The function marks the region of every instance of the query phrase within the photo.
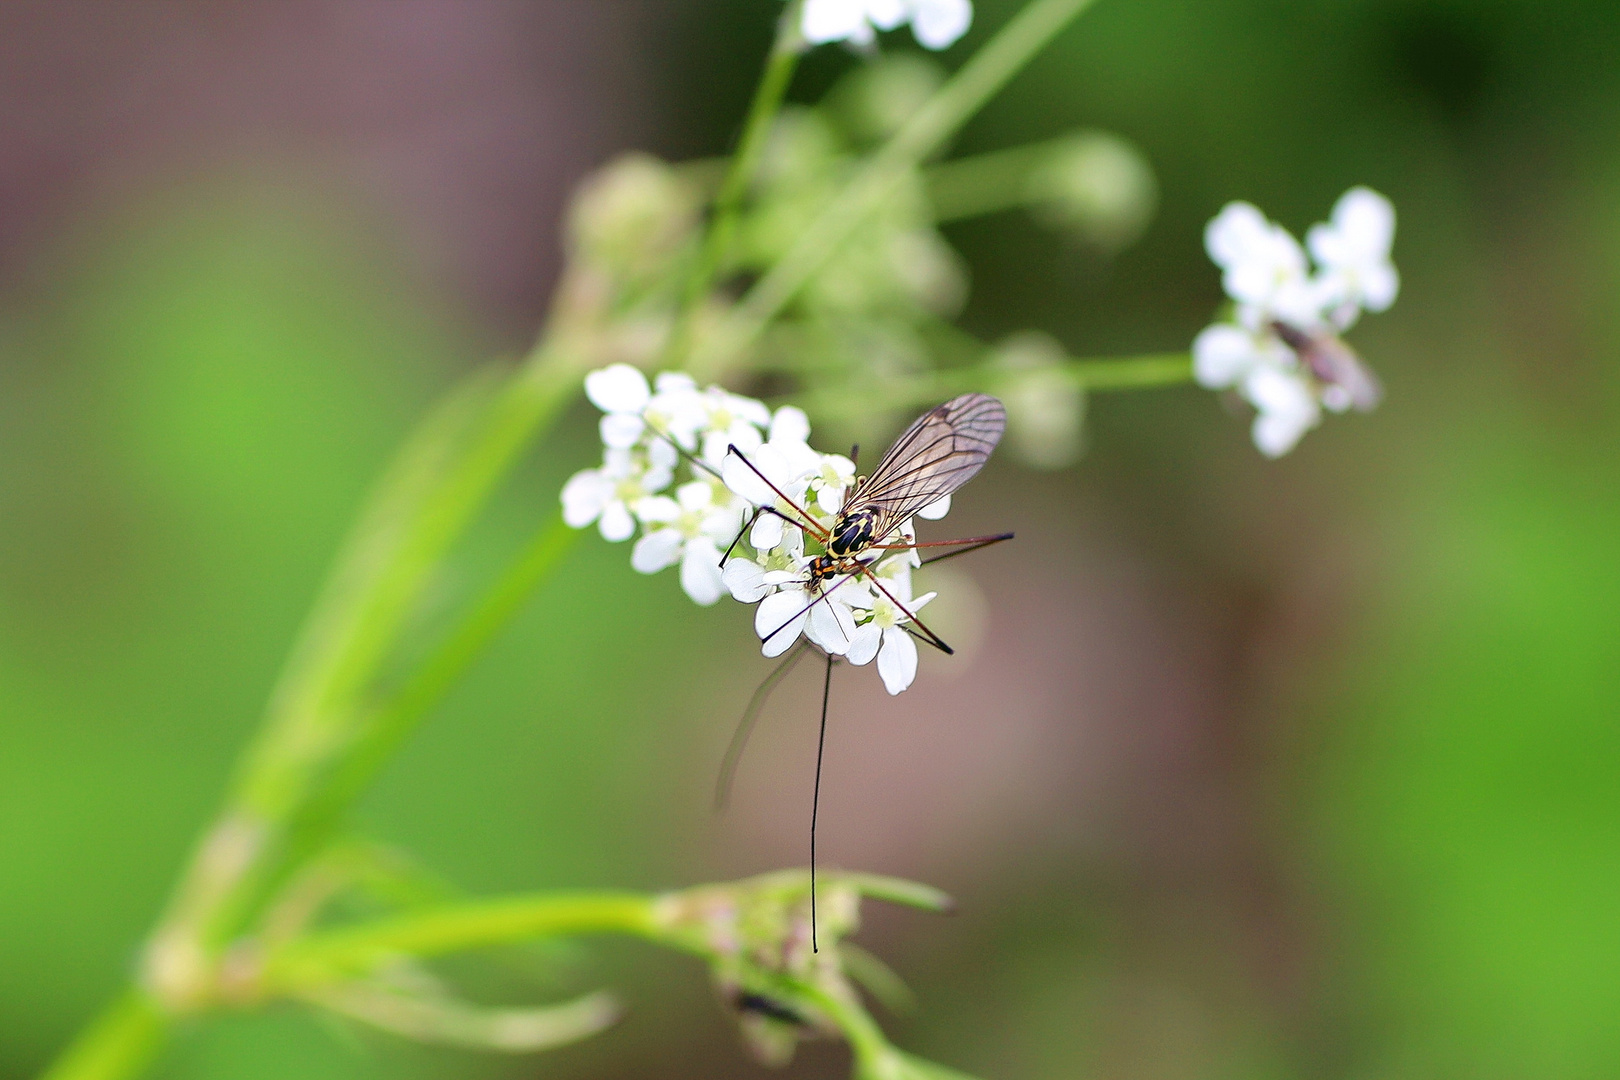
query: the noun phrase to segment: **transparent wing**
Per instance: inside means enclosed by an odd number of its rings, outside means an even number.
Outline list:
[[[1000,400],[985,394],[966,394],[945,403],[922,415],[900,436],[851,499],[848,508],[871,507],[884,515],[876,534],[881,537],[925,507],[958,489],[981,470],[1005,430],[1005,410]]]

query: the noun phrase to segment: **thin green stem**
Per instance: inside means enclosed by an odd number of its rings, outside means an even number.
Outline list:
[[[875,408],[908,408],[931,405],[958,394],[972,392],[999,392],[1009,381],[1018,378],[1019,371],[985,362],[966,366],[927,372],[854,391],[814,392],[798,396],[794,401],[821,415],[841,415],[852,412],[869,412]],[[1192,382],[1192,360],[1188,353],[1157,353],[1126,357],[1072,359],[1054,368],[1086,392],[1163,388]]]
[[[558,518],[536,531],[519,555],[497,578],[457,625],[376,711],[365,734],[342,760],[334,774],[301,814],[301,851],[320,842],[330,833],[332,824],[348,809],[422,719],[437,704],[517,614],[534,591],[571,550],[580,533]]]
[[[272,996],[351,977],[391,957],[403,955],[423,957],[538,938],[595,934],[623,934],[679,947],[657,918],[657,896],[623,891],[540,894],[453,904],[349,927],[313,933],[271,953],[265,961],[259,987],[265,995]]]
[[[685,284],[680,310],[664,353],[665,367],[681,367],[690,348],[693,322],[732,243],[743,202],[757,172],[771,127],[791,82],[804,44],[798,28],[800,3],[790,3],[780,17],[776,37],[766,62],[766,67],[747,114],[737,150],[732,157],[715,200],[711,221]]]
[[[166,1039],[170,1020],[149,995],[132,988],[113,1001],[100,1016],[84,1029],[42,1076],[40,1080],[117,1080],[140,1072],[155,1058]]]
[[[1089,5],[1093,0],[1034,0],[1011,20],[908,120],[839,193],[775,266],[750,290],[709,342],[696,351],[693,367],[720,368],[753,344],[768,325],[880,205],[895,192],[913,168],[936,152],[1066,25]]]
[[[937,222],[948,222],[1017,208],[1029,204],[1029,176],[1050,158],[1056,141],[1028,145],[961,158],[932,166],[923,176]]]

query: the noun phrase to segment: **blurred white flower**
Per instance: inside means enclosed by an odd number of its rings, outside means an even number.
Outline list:
[[[601,437],[605,445],[612,448],[628,448],[636,443],[645,428],[642,414],[650,399],[648,383],[641,372],[627,364],[619,363],[591,373],[584,379],[587,398],[605,413],[599,424]]]
[[[1222,286],[1235,305],[1230,319],[1206,327],[1192,345],[1196,381],[1212,389],[1233,388],[1257,410],[1251,434],[1257,447],[1268,456],[1278,457],[1292,449],[1306,432],[1321,422],[1323,407],[1335,412],[1373,409],[1382,394],[1376,379],[1337,335],[1354,323],[1360,312],[1387,310],[1398,292],[1398,277],[1390,259],[1395,217],[1389,201],[1366,187],[1351,188],[1335,205],[1332,223],[1313,226],[1307,238],[1318,269],[1311,275],[1304,251],[1291,235],[1248,203],[1229,203],[1206,228],[1205,241],[1211,258],[1223,271]]]
[[[926,48],[937,50],[948,48],[970,28],[973,13],[971,0],[805,0],[799,29],[811,46],[840,40],[863,46],[874,43],[876,31],[889,31],[909,21],[915,39]]]
[[[1280,226],[1268,221],[1256,207],[1243,201],[1228,204],[1206,228],[1205,245],[1212,260],[1223,269],[1223,287],[1227,294],[1241,305],[1293,321],[1312,322],[1320,309],[1308,274],[1305,253],[1293,236]]]
[[[1307,244],[1320,269],[1319,282],[1323,298],[1341,329],[1348,328],[1361,309],[1377,313],[1388,309],[1395,300],[1399,286],[1398,274],[1389,257],[1395,229],[1395,211],[1388,199],[1366,187],[1354,187],[1337,201],[1330,222],[1313,226],[1307,234]]]

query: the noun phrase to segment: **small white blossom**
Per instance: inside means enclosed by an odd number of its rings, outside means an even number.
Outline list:
[[[679,486],[674,499],[661,495],[644,500],[635,507],[636,516],[650,529],[637,542],[632,553],[632,568],[649,575],[679,562],[681,587],[699,605],[711,606],[727,591],[720,574],[721,547],[729,542],[740,525],[742,501],[710,480],[698,479]]]
[[[876,589],[869,592],[868,618],[858,628],[845,656],[852,664],[863,665],[877,657],[879,673],[888,692],[895,696],[909,687],[915,678],[918,656],[915,642],[905,627],[913,615],[934,598],[934,592],[912,598],[910,569],[916,562],[915,549],[902,555],[889,557],[877,571],[878,577],[889,595]]]
[[[1307,234],[1307,244],[1321,269],[1320,278],[1325,303],[1336,313],[1345,312],[1344,320],[1335,320],[1346,329],[1360,309],[1381,313],[1393,304],[1399,289],[1399,277],[1390,257],[1395,227],[1395,211],[1388,199],[1366,187],[1350,188],[1336,203],[1329,223],[1314,225]]]
[[[840,40],[861,46],[873,44],[877,31],[889,31],[909,21],[915,39],[926,48],[940,50],[948,47],[965,34],[971,24],[973,12],[971,0],[805,0],[800,26],[804,38],[811,46]]]
[[[612,448],[628,448],[635,445],[646,427],[642,415],[651,397],[647,381],[641,372],[627,364],[619,363],[591,373],[584,379],[587,398],[605,413],[600,422],[600,433],[605,446]]]
[[[1307,238],[1317,266],[1314,275],[1296,239],[1250,204],[1234,201],[1207,226],[1205,238],[1210,257],[1223,270],[1222,285],[1235,304],[1231,318],[1204,329],[1193,343],[1194,375],[1200,384],[1213,389],[1233,388],[1257,409],[1251,436],[1259,450],[1273,458],[1289,452],[1305,432],[1319,424],[1324,410],[1371,409],[1381,396],[1377,381],[1339,336],[1362,312],[1388,309],[1398,290],[1398,277],[1389,257],[1395,214],[1386,198],[1360,186],[1347,192],[1335,206],[1332,223],[1313,226]]]
[[[580,529],[596,521],[603,538],[618,543],[633,536],[635,525],[632,508],[667,487],[672,480],[675,454],[666,447],[662,453],[656,444],[639,452],[630,448],[607,447],[602,468],[581,470],[565,484],[561,496],[565,523]]]
[[[715,387],[701,388],[684,373],[661,373],[651,383],[632,366],[617,364],[586,376],[587,397],[602,410],[603,465],[577,473],[562,489],[563,519],[577,529],[595,522],[605,538],[617,542],[637,537],[630,556],[633,569],[649,575],[677,565],[681,587],[694,602],[708,607],[728,593],[737,601],[757,605],[753,619],[765,656],[781,656],[802,637],[829,655],[851,655],[861,666],[874,660],[890,694],[902,692],[915,677],[916,649],[903,625],[932,595],[911,602],[910,568],[921,563],[914,548],[895,552],[878,561],[882,549],[871,551],[853,572],[818,579],[810,572],[821,543],[807,551],[807,538],[826,537],[855,481],[856,468],[847,456],[820,453],[809,446],[810,423],[802,410],[787,406],[771,412],[762,403]],[[905,521],[884,543],[915,543],[912,521]],[[941,518],[951,507],[948,496],[921,511],[919,516]],[[671,493],[665,495],[684,456],[686,477]]]

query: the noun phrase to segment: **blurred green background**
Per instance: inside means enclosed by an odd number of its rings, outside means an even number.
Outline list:
[[[1101,0],[958,140],[963,153],[1099,126],[1140,144],[1157,170],[1162,209],[1142,243],[1107,262],[1011,214],[951,228],[974,273],[966,325],[989,338],[1034,325],[1082,355],[1184,348],[1219,302],[1201,226],[1227,199],[1249,198],[1299,234],[1355,182],[1380,189],[1398,206],[1401,302],[1351,335],[1390,391],[1372,417],[1331,420],[1283,462],[1264,462],[1214,396],[1192,388],[1094,400],[1087,457],[1068,472],[1036,475],[1004,460],[962,497],[954,525],[1018,530],[1021,539],[966,566],[989,609],[985,642],[892,703],[866,671],[836,683],[823,848],[835,863],[926,878],[960,898],[954,919],[876,913],[864,938],[919,990],[921,1012],[893,1023],[906,1047],[987,1077],[1596,1077],[1620,1074],[1620,557],[1616,358],[1620,333],[1620,7],[1601,1]],[[0,1077],[29,1077],[116,988],[255,721],[292,634],[367,483],[425,404],[476,360],[525,349],[556,271],[557,218],[571,182],[623,146],[683,157],[724,151],[745,104],[779,4],[343,3],[175,7],[7,5],[0,35]],[[735,608],[693,609],[671,579],[631,574],[623,551],[590,536],[367,798],[364,826],[475,891],[588,884],[663,887],[801,862],[813,742],[812,687],[785,694],[768,718],[731,815],[710,817],[707,792],[731,722],[763,668]],[[607,944],[571,961],[566,986],[615,985],[632,1005],[620,1030],[543,1057],[506,1059],[416,1047],[286,1010],[187,1029],[158,1069],[161,1077],[756,1076],[693,964]],[[551,511],[559,481],[595,453],[584,407],[536,452],[467,559],[493,559]],[[805,64],[794,96],[810,101],[859,59],[828,48]],[[957,64],[1014,6],[981,0],[975,30],[944,59]],[[841,1075],[841,1050],[806,1052],[788,1076]]]

